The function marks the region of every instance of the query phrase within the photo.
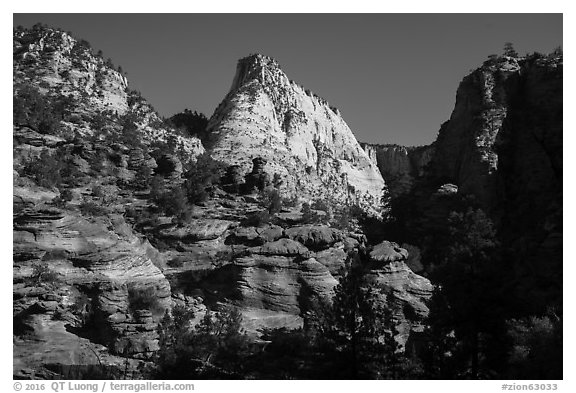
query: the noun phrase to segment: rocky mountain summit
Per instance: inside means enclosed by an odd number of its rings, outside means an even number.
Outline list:
[[[357,203],[364,208],[378,214],[383,207],[382,200],[386,186],[376,166],[368,157],[357,141],[338,110],[321,98],[290,80],[274,59],[257,54],[239,60],[230,92],[216,110],[208,125],[210,135],[209,146],[213,157],[231,165],[238,165],[245,171],[250,170],[253,157],[262,157],[266,163],[265,171],[271,176],[277,174],[282,181],[281,191],[288,195],[297,195],[310,199],[329,199],[336,203]]]

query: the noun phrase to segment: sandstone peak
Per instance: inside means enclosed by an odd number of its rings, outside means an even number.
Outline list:
[[[252,54],[239,60],[237,64],[237,68],[231,89],[231,91],[235,91],[242,86],[254,80],[258,80],[260,83],[264,83],[267,79],[269,82],[271,78],[266,78],[266,76],[279,77],[288,81],[288,79],[281,69],[279,63],[271,57],[260,54]]]
[[[207,128],[210,135],[209,148],[213,157],[230,165],[238,165],[244,173],[250,171],[254,157],[263,157],[267,163],[264,171],[282,180],[282,192],[288,196],[298,196],[306,200],[320,199],[327,200],[340,204],[358,204],[369,211],[381,213],[385,184],[378,169],[361,147],[338,110],[316,95],[289,79],[274,59],[255,53],[239,61],[231,89],[211,118]]]

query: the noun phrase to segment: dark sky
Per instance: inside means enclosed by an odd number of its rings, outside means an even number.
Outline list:
[[[321,96],[340,109],[344,118],[360,141],[414,145],[428,144],[434,140],[441,123],[449,118],[459,82],[470,70],[477,67],[492,53],[501,53],[504,42],[512,42],[520,54],[536,51],[547,53],[562,44],[562,14],[119,14],[14,14],[14,25],[30,26],[39,22],[71,31],[75,37],[88,40],[96,51],[100,49],[127,73],[131,87],[140,91],[162,115],[167,116],[187,108],[204,112],[209,118],[230,87],[238,59],[255,52],[275,57],[290,78]]]

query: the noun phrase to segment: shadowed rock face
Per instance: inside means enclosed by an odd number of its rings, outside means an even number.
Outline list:
[[[540,311],[546,302],[559,303],[562,298],[558,286],[562,279],[562,219],[563,63],[562,54],[545,56],[530,56],[523,59],[501,58],[497,61],[489,61],[465,78],[458,89],[456,105],[449,122],[443,125],[435,143],[436,153],[431,164],[430,178],[444,182],[448,181],[458,186],[458,194],[472,194],[498,225],[501,242],[512,250],[516,275],[528,277],[523,281],[532,283],[520,286],[518,297],[535,296],[531,306]]]
[[[425,174],[425,171],[433,156],[434,152],[434,145],[414,147],[407,147],[396,145],[380,145],[361,143],[362,147],[367,153],[372,161],[376,164],[389,188],[391,197],[395,198],[411,191],[414,186],[417,179]]]
[[[327,102],[289,80],[275,60],[261,55],[254,55],[240,60],[231,90],[210,119],[208,127],[210,134],[209,149],[213,157],[230,165],[240,165],[245,173],[251,170],[252,159],[259,157],[267,162],[265,169],[271,177],[277,173],[283,181],[281,193],[310,199],[317,198],[343,203],[348,200],[358,201],[362,207],[374,213],[378,213],[384,182],[375,164],[371,162],[340,115],[338,110],[329,106]]]
[[[516,160],[517,181],[523,184],[527,183],[526,177],[547,178],[541,186],[532,181],[532,188],[544,193],[551,188],[550,182],[555,182],[561,172],[562,138],[562,56],[549,58],[535,57],[520,60],[513,58],[503,57],[496,61],[489,61],[466,77],[459,86],[454,110],[449,121],[442,126],[437,140],[434,144],[436,152],[433,158],[429,175],[457,185],[461,193],[475,195],[487,208],[501,202],[501,189],[512,186],[512,177],[503,178],[511,160]],[[518,168],[520,160],[525,164],[523,169]]]
[[[395,196],[406,217],[406,230],[411,241],[417,242],[444,225],[449,213],[462,207],[463,201],[470,196],[490,217],[497,227],[500,242],[511,251],[510,263],[515,266],[513,276],[524,278],[518,288],[520,298],[531,297],[530,306],[541,312],[547,303],[561,303],[560,286],[562,271],[562,209],[563,79],[563,61],[561,53],[546,56],[534,55],[523,58],[501,57],[488,61],[464,78],[457,91],[455,107],[449,120],[441,126],[437,140],[432,144],[433,154],[421,177],[409,178],[405,176],[408,160],[403,148],[394,148],[404,158],[389,160],[388,168],[380,168],[392,191],[399,184],[411,185],[410,192]],[[389,182],[387,176],[399,172],[399,178],[416,182]],[[377,158],[377,149],[370,154]]]

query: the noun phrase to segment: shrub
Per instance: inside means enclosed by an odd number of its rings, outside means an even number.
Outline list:
[[[25,125],[41,133],[52,133],[57,127],[59,121],[50,100],[39,92],[35,87],[29,85],[25,85],[17,89],[13,99],[13,121],[15,125]]]
[[[25,175],[33,178],[39,186],[50,188],[60,186],[62,182],[61,172],[64,166],[64,164],[57,158],[57,155],[51,155],[48,149],[43,149],[38,159],[28,162],[25,167],[24,170]]]
[[[301,221],[304,223],[313,223],[317,221],[318,219],[318,215],[314,212],[312,210],[309,203],[305,202],[302,205],[301,212],[302,216]]]
[[[505,56],[514,57],[518,57],[518,54],[514,48],[512,43],[508,42],[506,42],[504,46],[504,54]]]
[[[266,211],[262,211],[253,213],[247,215],[247,218],[241,223],[245,226],[255,226],[257,227],[268,223],[272,220],[272,216]]]
[[[317,200],[314,200],[311,206],[312,209],[319,210],[327,212],[329,211],[329,207],[327,203],[324,201],[319,199],[315,199]]]
[[[292,196],[294,197],[287,198],[283,198],[282,201],[282,205],[288,207],[294,207],[298,204],[298,200],[299,200],[297,196]]]
[[[54,272],[45,264],[37,264],[34,265],[32,274],[30,278],[33,283],[37,285],[42,284],[40,283],[55,284],[59,279],[58,273]]]
[[[224,174],[221,179],[221,182],[225,191],[236,194],[240,192],[241,185],[244,183],[244,176],[241,167],[238,165],[232,165],[227,167]]]
[[[190,218],[190,209],[187,203],[187,196],[185,191],[180,187],[175,187],[171,189],[167,189],[164,184],[163,176],[155,175],[150,184],[150,199],[155,202],[159,209],[166,214],[170,216],[176,216],[185,221]]]
[[[107,211],[107,209],[91,201],[85,201],[80,204],[79,207],[81,214],[85,216],[101,216],[106,215]]]
[[[193,312],[182,307],[175,307],[171,316],[167,313],[159,326],[159,338],[160,349],[156,359],[157,367],[155,377],[164,379],[183,378],[189,379],[204,378],[214,379],[229,378],[239,378],[246,365],[246,359],[253,351],[248,338],[241,326],[242,315],[235,309],[231,307],[226,307],[219,312],[215,313],[208,311],[200,323],[190,330],[191,321],[194,316]]]
[[[273,187],[278,189],[283,183],[283,181],[280,174],[278,173],[274,173],[272,183]]]
[[[186,259],[182,257],[178,256],[171,259],[167,262],[168,266],[174,268],[182,267],[183,266]]]
[[[268,213],[272,215],[281,211],[282,207],[282,199],[279,193],[276,189],[272,189],[263,195],[263,203],[266,208],[267,206]]]
[[[142,287],[130,286],[128,289],[128,296],[129,310],[134,313],[138,310],[148,310],[154,312],[159,311],[161,307],[154,287]]]
[[[161,204],[163,209],[167,215],[175,216],[179,216],[185,214],[188,210],[187,200],[185,192],[179,187],[177,187],[163,194],[161,200],[159,201]]]
[[[136,112],[129,111],[120,118],[119,121],[122,128],[120,135],[120,141],[124,144],[128,146],[135,147],[142,147],[141,136],[138,130],[138,126],[137,124],[140,118]]]
[[[69,309],[73,315],[77,317],[80,322],[80,325],[83,326],[89,322],[93,316],[93,312],[92,303],[91,299],[85,294],[81,292],[74,300]]]
[[[232,261],[234,257],[234,253],[230,250],[221,250],[216,253],[215,257],[215,261],[217,265],[221,265]]]
[[[339,229],[347,230],[353,228],[358,222],[364,218],[365,214],[361,207],[357,205],[350,205],[341,210],[335,215],[334,226]]]
[[[206,201],[209,196],[207,189],[213,186],[220,184],[220,180],[225,166],[223,163],[213,159],[209,154],[205,153],[197,158],[196,163],[190,163],[184,175],[186,179],[184,185],[189,203],[198,203]]]

